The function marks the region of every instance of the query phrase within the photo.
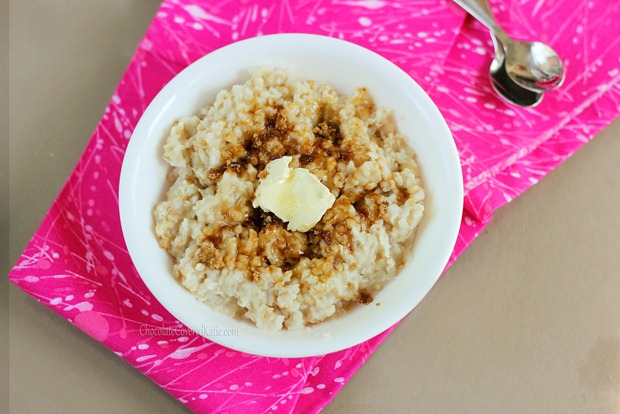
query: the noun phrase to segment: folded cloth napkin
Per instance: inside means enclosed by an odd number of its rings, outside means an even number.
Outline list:
[[[620,109],[620,3],[600,0],[576,0],[569,8],[558,0],[507,0],[493,9],[499,21],[512,36],[546,41],[562,56],[567,66],[568,79],[560,91],[549,93],[536,109],[513,108],[499,100],[487,82],[492,46],[485,30],[450,1],[325,0],[321,1],[294,0],[275,2],[165,0],[134,56],[81,159],[10,275],[13,283],[106,346],[196,412],[316,412],[326,405],[394,328],[362,344],[340,352],[313,358],[281,359],[260,357],[229,350],[188,331],[153,298],[134,269],[123,240],[117,209],[119,175],[125,147],[138,120],[153,97],[179,71],[208,52],[235,41],[264,34],[288,32],[315,33],[342,38],[374,50],[404,69],[429,93],[445,117],[456,139],[464,172],[466,196],[461,229],[450,263],[459,255],[491,219],[493,211],[527,189],[618,116]]]

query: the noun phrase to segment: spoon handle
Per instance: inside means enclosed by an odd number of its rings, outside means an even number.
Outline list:
[[[504,45],[510,42],[512,40],[497,23],[492,14],[489,4],[487,0],[455,0],[453,1],[467,11],[473,17],[489,29],[494,36]]]

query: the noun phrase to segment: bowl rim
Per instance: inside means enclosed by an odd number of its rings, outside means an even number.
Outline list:
[[[141,116],[128,143],[123,159],[119,181],[119,211],[122,231],[129,255],[139,276],[157,301],[180,322],[199,334],[212,341],[229,348],[256,355],[275,357],[305,357],[321,355],[342,350],[366,341],[392,327],[416,307],[436,283],[448,262],[457,239],[462,217],[463,203],[463,180],[461,166],[456,146],[448,125],[435,104],[422,88],[405,72],[396,65],[373,51],[351,42],[322,35],[294,33],[261,36],[238,41],[210,52],[185,68],[176,75],[160,90]],[[392,75],[402,77],[403,87],[413,90],[423,106],[441,131],[448,151],[445,155],[450,165],[455,167],[450,172],[450,182],[455,184],[451,200],[453,204],[452,213],[446,218],[449,230],[445,236],[446,241],[432,268],[432,283],[427,283],[422,289],[420,298],[390,315],[381,326],[371,326],[363,337],[347,338],[334,342],[327,337],[321,341],[312,341],[315,346],[278,347],[279,343],[288,343],[284,337],[290,332],[303,333],[308,331],[279,331],[281,342],[276,338],[267,339],[258,332],[256,338],[240,342],[233,337],[208,335],[201,332],[196,324],[187,318],[185,312],[144,270],[142,254],[132,221],[132,169],[130,164],[136,157],[145,138],[139,138],[151,134],[149,122],[159,113],[165,110],[166,106],[175,95],[175,89],[184,84],[196,68],[202,65],[209,65],[230,53],[237,53],[248,48],[258,48],[270,42],[309,42],[327,47],[344,48],[353,53],[364,54],[367,59],[371,60]],[[229,87],[224,84],[221,89]],[[223,315],[231,320],[231,316]]]

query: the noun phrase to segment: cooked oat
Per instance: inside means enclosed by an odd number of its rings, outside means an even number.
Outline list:
[[[398,131],[388,111],[375,105],[366,88],[359,88],[348,97],[340,96],[333,87],[297,79],[286,71],[263,68],[252,70],[250,81],[220,92],[213,103],[196,115],[184,118],[174,124],[164,146],[164,159],[174,168],[169,178],[173,182],[164,200],[155,206],[156,232],[160,245],[174,257],[174,276],[194,295],[217,310],[252,321],[261,329],[296,329],[320,322],[357,303],[370,303],[378,290],[400,270],[423,212],[424,195],[413,151]],[[291,168],[307,168],[337,197],[335,203],[312,229],[306,232],[289,231],[279,217],[251,206],[261,173],[269,162],[283,156],[292,156]]]

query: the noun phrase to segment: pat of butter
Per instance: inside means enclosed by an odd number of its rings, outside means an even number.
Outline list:
[[[318,178],[305,168],[288,168],[289,163],[293,160],[289,155],[269,162],[266,167],[267,176],[261,179],[255,194],[253,206],[262,208],[266,212],[272,212],[279,218],[288,224],[288,231],[307,231],[317,224],[325,213],[334,204],[335,196],[330,193],[329,189],[320,182]]]

